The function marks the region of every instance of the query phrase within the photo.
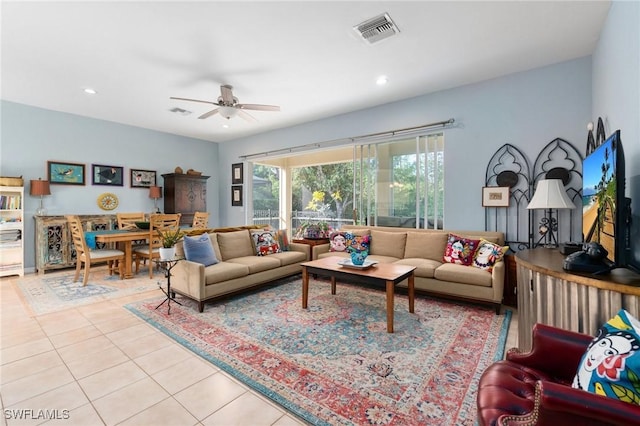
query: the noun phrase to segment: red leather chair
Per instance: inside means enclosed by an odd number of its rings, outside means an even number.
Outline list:
[[[531,352],[522,353],[516,348],[507,351],[506,360],[496,362],[487,368],[480,379],[477,397],[478,420],[479,426],[512,425],[547,425],[551,426],[568,425],[596,425],[600,426],[613,425],[623,426],[640,425],[640,406],[577,389],[570,387],[583,354],[594,337],[541,324],[535,324],[533,331],[533,343]]]

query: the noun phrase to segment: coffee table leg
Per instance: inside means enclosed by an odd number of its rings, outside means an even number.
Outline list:
[[[302,308],[305,309],[307,308],[308,300],[308,291],[309,287],[308,278],[308,272],[306,266],[302,266]]]
[[[331,277],[331,293],[332,295],[336,295],[336,279],[335,277]]]
[[[414,313],[414,300],[415,296],[414,281],[414,275],[412,272],[408,279],[408,289],[409,307],[409,311],[410,313]]]
[[[387,333],[393,333],[394,311],[394,281],[386,281],[386,289],[387,311]]]

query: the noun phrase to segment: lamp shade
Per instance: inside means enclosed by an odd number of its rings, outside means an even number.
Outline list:
[[[157,199],[162,198],[162,187],[155,186],[151,186],[149,189],[149,197],[153,199]]]
[[[527,207],[527,209],[572,209],[576,207],[567,195],[562,179],[543,179],[538,182],[535,193]]]
[[[40,180],[30,180],[30,195],[38,196],[51,195],[49,181],[38,179]]]

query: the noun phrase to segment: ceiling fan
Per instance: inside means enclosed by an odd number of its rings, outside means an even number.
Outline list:
[[[248,104],[244,104],[238,103],[238,99],[232,93],[233,87],[230,85],[220,85],[221,95],[218,97],[217,102],[178,97],[170,97],[170,99],[204,103],[218,106],[218,107],[199,116],[198,119],[205,119],[213,115],[218,114],[227,119],[229,119],[236,115],[237,115],[248,121],[258,121],[244,110],[275,111],[280,111],[280,107],[272,105]]]

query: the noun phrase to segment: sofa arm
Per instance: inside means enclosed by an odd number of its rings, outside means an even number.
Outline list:
[[[506,359],[524,366],[541,371],[548,376],[556,378],[559,382],[570,383],[575,375],[581,359],[593,337],[588,335],[558,328],[540,323],[536,323],[533,328],[532,337],[532,350],[524,354],[517,349],[511,349],[507,352]]]
[[[308,261],[310,256],[309,250],[309,246],[305,244],[292,242],[290,243],[289,244],[289,250],[291,251],[295,251],[304,253],[306,257],[307,262]]]
[[[200,301],[205,300],[205,288],[206,284],[205,279],[204,265],[200,263],[189,261],[185,259],[177,263],[171,272],[171,287],[179,292],[194,298],[195,300]]]
[[[312,247],[312,253],[311,260],[317,260],[319,255],[323,253],[328,253],[330,248],[330,243],[325,243],[327,244],[323,244],[317,245]]]
[[[505,270],[506,269],[504,260],[496,263],[492,269],[492,286],[494,293],[494,300],[501,303],[503,299],[504,288]]]
[[[603,396],[561,384],[543,380],[538,380],[536,384],[534,404],[534,409],[529,413],[522,415],[504,415],[498,418],[497,425],[533,425],[542,426],[546,425],[553,426],[566,424],[579,425],[617,425],[621,426],[640,425],[640,406],[630,403]]]

